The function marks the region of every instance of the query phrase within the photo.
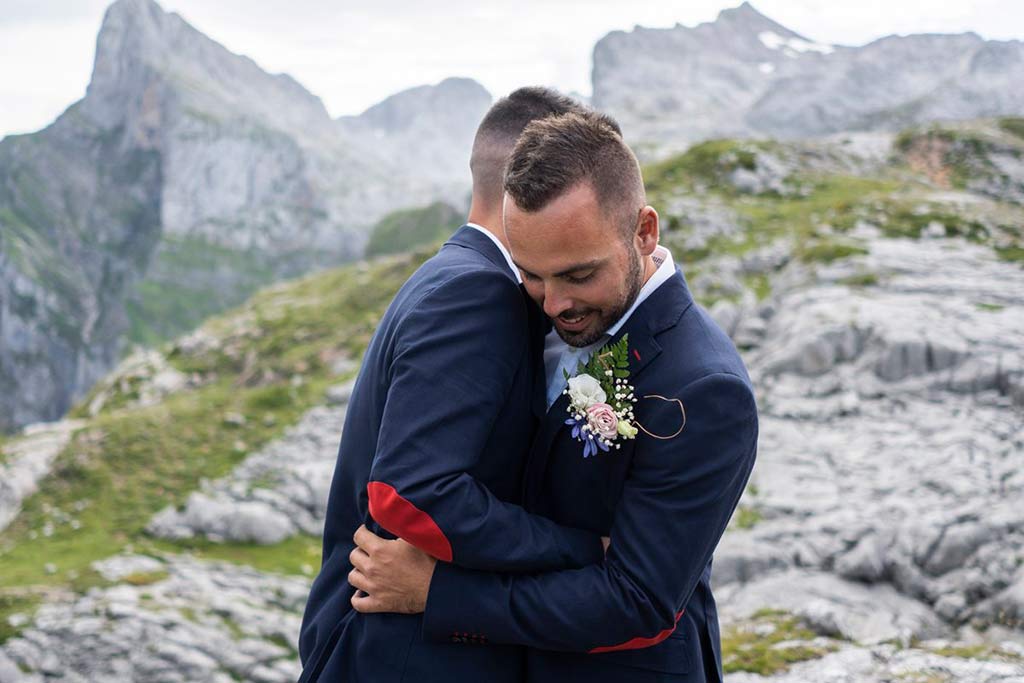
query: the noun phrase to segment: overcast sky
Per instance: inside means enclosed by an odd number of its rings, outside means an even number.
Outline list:
[[[287,72],[322,99],[332,116],[359,112],[396,91],[453,76],[473,77],[498,96],[524,84],[544,84],[588,95],[592,45],[607,32],[635,26],[668,27],[678,23],[689,26],[714,19],[720,10],[740,3],[715,0],[588,0],[584,3],[555,0],[521,0],[505,3],[483,3],[473,0],[159,0],[165,10],[178,12],[191,24],[232,51],[248,55],[269,72]],[[108,0],[0,0],[0,135],[39,130],[83,95],[91,72],[95,41]],[[989,39],[1024,39],[1024,0],[860,0],[856,3],[831,0],[757,0],[752,4],[765,15],[811,39],[855,46],[889,34],[973,31]]]

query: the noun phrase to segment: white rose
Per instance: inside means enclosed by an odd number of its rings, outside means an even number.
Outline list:
[[[599,382],[591,376],[586,374],[582,374],[568,379],[568,388],[570,399],[573,405],[581,410],[585,410],[598,403],[604,403],[607,397],[605,392],[601,387]]]

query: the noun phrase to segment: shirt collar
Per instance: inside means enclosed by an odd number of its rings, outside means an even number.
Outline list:
[[[671,278],[675,270],[673,259],[671,253],[666,247],[659,245],[651,256],[658,265],[656,270],[643,286],[631,306],[615,324],[605,332],[610,337],[614,337],[639,305],[662,284]]]
[[[523,283],[520,273],[512,260],[510,253],[496,236],[487,229],[477,224],[470,222],[466,222],[467,226],[478,230],[488,237],[499,249],[519,284]]]

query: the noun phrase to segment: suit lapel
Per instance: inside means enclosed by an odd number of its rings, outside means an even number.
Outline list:
[[[543,416],[540,427],[533,442],[527,464],[526,472],[523,481],[524,488],[523,495],[524,507],[531,510],[539,495],[546,471],[548,461],[554,440],[565,425],[565,421],[568,417],[567,408],[570,398],[565,394],[561,394]],[[542,403],[546,402],[542,396]]]
[[[651,362],[661,354],[662,348],[656,339],[657,335],[677,324],[684,312],[693,302],[681,270],[677,265],[675,274],[650,294],[635,310],[611,341],[619,341],[624,335],[629,334],[630,381],[638,390],[643,391],[638,379]],[[530,452],[524,482],[523,501],[526,509],[534,509],[540,494],[555,441],[562,429],[566,427],[568,396],[562,393],[544,416],[541,425]],[[543,384],[545,375],[541,358],[540,369]]]
[[[531,404],[532,411],[537,420],[543,423],[547,411],[546,400],[546,373],[544,365],[544,352],[545,336],[547,331],[546,318],[541,310],[527,293],[524,286],[520,285],[526,303],[530,328],[530,349],[533,377],[532,397]]]

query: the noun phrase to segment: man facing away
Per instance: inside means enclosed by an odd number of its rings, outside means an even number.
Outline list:
[[[571,113],[529,124],[507,163],[504,225],[514,261],[523,273],[525,287],[554,324],[545,339],[544,363],[547,409],[528,461],[524,506],[560,523],[611,536],[607,556],[581,569],[523,573],[510,566],[499,572],[475,570],[453,562],[435,562],[407,544],[362,534],[354,584],[371,596],[356,603],[360,611],[425,611],[423,631],[427,639],[442,640],[454,633],[471,632],[487,643],[529,646],[527,680],[536,683],[700,683],[722,681],[718,619],[710,582],[712,554],[746,485],[756,457],[757,411],[749,376],[732,342],[692,297],[668,250],[658,245],[658,215],[646,202],[638,161],[616,132],[602,118]],[[610,342],[623,342],[628,360],[628,389],[615,383],[599,393],[578,378],[577,362],[587,360]],[[624,431],[604,430],[605,403],[615,401],[637,399]],[[576,418],[588,401],[598,412],[587,424],[615,447],[588,449]],[[606,372],[621,370],[618,360]]]
[[[580,108],[575,101],[543,88],[525,88],[496,103],[481,122],[472,151],[473,198],[468,222],[399,289],[367,348],[348,408],[326,512],[321,570],[312,585],[302,622],[298,651],[304,668],[301,680],[356,683],[519,682],[524,677],[525,649],[514,645],[464,649],[458,642],[479,639],[470,631],[435,642],[422,639],[422,617],[399,614],[359,614],[351,606],[360,599],[349,581],[356,551],[352,533],[363,524],[383,535],[402,538],[422,550],[421,565],[436,558],[480,570],[539,571],[583,566],[601,560],[604,550],[599,534],[553,523],[520,507],[525,458],[543,410],[543,392],[536,387],[542,332],[540,312],[530,304],[508,254],[501,225],[503,168],[517,137],[530,121]]]

